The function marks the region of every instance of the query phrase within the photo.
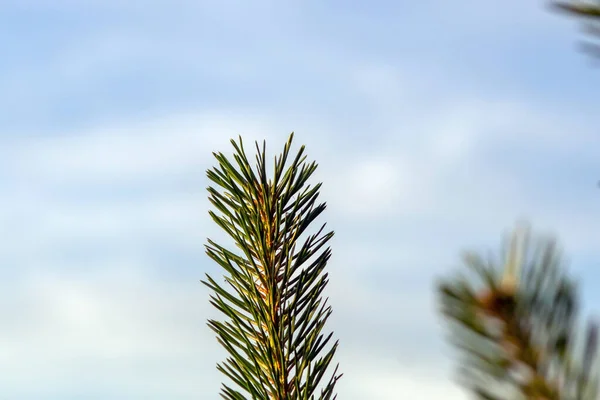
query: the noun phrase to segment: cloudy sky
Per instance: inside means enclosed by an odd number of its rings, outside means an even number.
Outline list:
[[[320,166],[314,179],[324,182],[322,196],[329,206],[324,218],[335,232],[328,293],[334,311],[329,326],[341,341],[337,358],[345,375],[338,385],[339,399],[466,399],[452,381],[449,354],[435,311],[432,288],[434,277],[453,271],[461,248],[496,248],[503,232],[519,218],[529,218],[536,227],[560,235],[590,310],[600,303],[596,287],[600,222],[598,103],[600,74],[575,47],[579,34],[576,23],[548,12],[543,1],[444,1],[190,0],[6,0],[0,6],[0,240],[0,397],[13,400],[90,399],[217,399],[221,378],[214,365],[224,357],[205,321],[217,315],[208,305],[208,290],[198,282],[208,272],[216,276],[220,273],[203,252],[206,237],[224,239],[209,219],[205,171],[214,164],[211,151],[230,152],[229,139],[241,134],[248,143],[266,138],[271,155],[279,151],[291,130]]]

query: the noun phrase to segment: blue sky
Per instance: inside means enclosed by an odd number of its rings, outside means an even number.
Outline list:
[[[600,75],[575,48],[579,29],[574,22],[547,12],[542,1],[472,1],[372,2],[240,0],[55,1],[9,0],[0,4],[0,205],[0,267],[0,393],[9,399],[216,399],[221,379],[214,366],[224,355],[204,322],[217,314],[209,307],[207,290],[199,283],[205,272],[220,273],[202,252],[206,237],[224,238],[208,219],[205,170],[213,165],[211,151],[230,151],[229,139],[241,134],[247,142],[266,139],[271,153],[278,152],[291,130],[320,166],[315,178],[324,182],[323,198],[329,205],[325,218],[335,231],[329,295],[334,311],[330,325],[341,342],[338,358],[345,376],[338,385],[339,399],[466,399],[451,379],[448,352],[434,311],[432,279],[453,270],[461,248],[496,248],[504,231],[520,218],[529,218],[536,228],[557,233],[582,284],[586,304],[593,309],[599,300],[595,288],[600,209],[597,106]]]

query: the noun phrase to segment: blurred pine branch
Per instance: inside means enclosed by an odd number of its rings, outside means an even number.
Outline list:
[[[555,10],[573,17],[577,19],[584,24],[585,32],[592,40],[581,43],[581,49],[586,52],[596,57],[600,57],[600,1],[597,0],[593,2],[578,0],[573,0],[571,1],[556,1],[551,3],[551,7]]]
[[[463,256],[463,265],[470,275],[461,274],[439,281],[437,288],[438,302],[450,335],[449,339],[458,351],[460,361],[461,383],[479,399],[499,399],[593,400],[598,398],[597,355],[597,326],[589,323],[582,332],[577,320],[579,308],[576,285],[567,275],[561,254],[554,239],[533,236],[528,228],[519,227],[510,237],[509,245],[496,257],[467,252]]]

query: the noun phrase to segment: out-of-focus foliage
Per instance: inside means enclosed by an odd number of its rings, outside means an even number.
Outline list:
[[[591,41],[586,41],[582,43],[582,49],[587,52],[597,57],[600,57],[600,0],[591,1],[577,0],[563,2],[559,1],[551,3],[553,9],[567,14],[576,18],[583,23],[587,36],[591,38]]]
[[[479,399],[498,400],[516,399],[583,400],[598,398],[598,387],[596,347],[598,334],[596,324],[582,325],[578,318],[579,307],[577,286],[567,274],[561,253],[554,239],[532,235],[529,229],[520,228],[514,232],[499,256],[486,256],[473,252],[465,252],[462,259],[464,271],[453,277],[439,281],[437,288],[438,302],[450,335],[449,339],[458,351],[460,359],[460,382]]]

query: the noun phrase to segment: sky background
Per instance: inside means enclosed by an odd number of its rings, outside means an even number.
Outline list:
[[[345,375],[338,384],[339,399],[466,399],[452,380],[450,354],[436,314],[433,293],[434,278],[454,271],[461,248],[496,249],[504,232],[519,218],[528,218],[535,228],[559,234],[590,311],[598,308],[600,191],[595,184],[600,177],[599,93],[600,73],[576,48],[579,32],[576,22],[548,12],[544,1],[421,1],[129,0],[6,0],[0,6],[0,397],[13,400],[128,399],[216,399],[222,378],[214,367],[224,356],[205,320],[218,315],[208,304],[208,290],[198,282],[207,272],[217,277],[220,272],[204,253],[205,238],[224,239],[209,219],[205,171],[213,165],[212,151],[230,152],[229,139],[241,134],[247,142],[267,139],[269,155],[277,154],[291,131],[319,166],[313,182],[323,181],[322,199],[329,204],[323,220],[335,231],[328,294],[334,312],[329,325],[341,342],[337,358]]]

